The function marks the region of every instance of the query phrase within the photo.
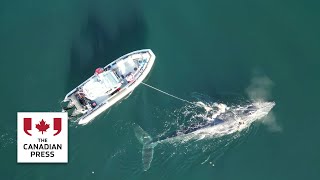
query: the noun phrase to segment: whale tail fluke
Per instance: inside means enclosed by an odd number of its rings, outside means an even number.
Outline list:
[[[154,148],[156,145],[156,143],[153,143],[152,140],[151,136],[140,127],[141,126],[135,125],[134,128],[135,135],[139,141],[143,146],[142,151],[142,157],[143,167],[144,171],[146,171],[150,168],[151,162],[153,158]]]

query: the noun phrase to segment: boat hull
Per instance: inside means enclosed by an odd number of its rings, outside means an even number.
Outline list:
[[[154,54],[150,49],[142,49],[144,50],[140,50],[129,53],[121,57],[109,64],[109,65],[119,60],[132,55],[140,53],[144,53],[148,52],[150,55],[150,57],[147,62],[146,66],[139,77],[133,82],[129,84],[129,85],[123,88],[112,97],[105,102],[104,102],[100,104],[89,112],[85,114],[78,118],[78,124],[80,124],[84,125],[90,122],[94,119],[99,115],[111,107],[115,104],[123,99],[129,95],[148,75],[153,67],[156,56]],[[67,99],[68,96],[76,90],[73,90],[69,93],[68,93],[65,99]],[[86,82],[87,81],[83,82],[80,86]]]

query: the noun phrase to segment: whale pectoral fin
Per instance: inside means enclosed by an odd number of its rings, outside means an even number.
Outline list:
[[[152,144],[152,139],[150,135],[141,128],[140,126],[136,125],[135,124],[134,129],[135,135],[139,141],[143,146],[142,151],[142,157],[143,167],[144,171],[147,171],[149,169],[153,158],[154,148],[157,144],[157,142],[153,143]]]
[[[142,154],[143,170],[146,171],[150,168],[150,167],[153,157],[154,150],[154,146],[151,144],[146,144],[148,145],[144,145],[142,150]]]
[[[151,143],[152,141],[152,137],[147,133],[139,126],[135,124],[134,127],[134,129],[135,135],[139,142],[144,145],[147,144]]]

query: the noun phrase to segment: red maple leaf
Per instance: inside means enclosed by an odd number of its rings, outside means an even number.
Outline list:
[[[49,124],[45,124],[47,123],[42,119],[39,123],[40,124],[36,124],[36,128],[40,131],[39,132],[41,131],[43,135],[44,130],[46,133],[46,131],[49,127]]]

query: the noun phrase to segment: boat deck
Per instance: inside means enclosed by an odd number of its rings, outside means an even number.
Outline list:
[[[123,56],[114,61],[103,68],[97,68],[96,73],[76,88],[67,94],[64,101],[71,100],[75,108],[75,114],[79,113],[83,114],[79,119],[86,118],[90,114],[97,114],[96,110],[102,106],[110,107],[113,104],[124,97],[124,95],[130,94],[135,87],[143,80],[141,79],[138,83],[134,83],[138,80],[145,70],[150,59],[152,58],[152,67],[155,57],[151,50],[139,50],[141,51],[136,51]],[[150,71],[151,67],[150,67],[146,74]],[[146,75],[142,77],[144,79]],[[133,84],[137,84],[133,86]]]

